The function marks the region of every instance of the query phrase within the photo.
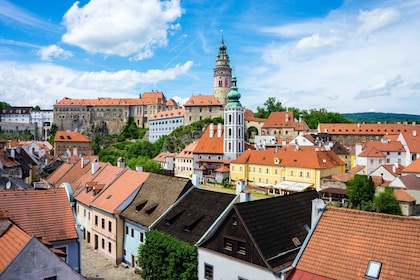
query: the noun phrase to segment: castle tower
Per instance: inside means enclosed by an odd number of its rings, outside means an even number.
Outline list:
[[[222,41],[219,47],[219,51],[216,57],[216,65],[214,69],[214,77],[213,94],[221,104],[225,105],[227,102],[227,96],[230,90],[231,86],[232,74],[232,70],[229,64],[230,63],[228,54],[227,53],[227,48],[224,43],[223,36],[222,37]]]
[[[237,81],[234,75],[231,82],[232,85],[227,97],[228,102],[227,103],[224,110],[224,158],[232,160],[235,159],[244,152],[244,109],[239,100],[241,96],[238,90],[237,85]]]

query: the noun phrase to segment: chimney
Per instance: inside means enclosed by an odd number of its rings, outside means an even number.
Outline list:
[[[247,202],[251,201],[251,194],[250,192],[246,190],[246,191],[240,193],[240,200],[241,204],[243,202]]]
[[[119,157],[117,161],[117,166],[121,168],[125,168],[125,164],[124,159],[123,157]]]
[[[285,114],[285,122],[287,123],[289,120],[289,115],[287,111]]]
[[[415,131],[414,129],[412,133],[413,137],[416,137],[417,135],[416,129]]]
[[[143,167],[141,166],[136,166],[136,172],[143,172]]]
[[[91,167],[92,165],[91,173],[92,175],[95,174],[99,167],[99,164],[97,159],[95,159],[92,163]]]
[[[218,124],[217,133],[217,137],[220,138],[221,138],[222,134],[222,130],[223,132],[222,128],[222,124],[220,123]]]
[[[214,124],[212,123],[210,124],[209,133],[209,137],[212,138],[213,138],[214,134]]]
[[[317,198],[313,200],[312,201],[312,206],[311,225],[311,229],[313,229],[318,218],[325,208],[325,204],[323,200],[318,198]]]
[[[241,179],[242,180],[238,180],[236,183],[236,194],[238,194],[244,191],[245,191],[246,187],[246,181]]]
[[[10,151],[10,157],[14,159],[15,157],[15,151],[16,150],[12,149]]]
[[[6,210],[4,211],[0,211],[0,220],[4,219],[8,219],[9,217],[8,211]]]
[[[191,180],[194,187],[197,188],[199,187],[199,176],[198,176],[195,174],[193,174]]]
[[[82,156],[81,159],[81,169],[83,169],[85,164],[84,162],[84,158]]]

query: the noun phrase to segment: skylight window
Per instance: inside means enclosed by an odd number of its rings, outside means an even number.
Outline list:
[[[367,279],[379,279],[379,276],[382,264],[381,262],[374,261],[370,260],[372,261],[369,261],[368,266],[366,271],[366,275],[365,275]]]

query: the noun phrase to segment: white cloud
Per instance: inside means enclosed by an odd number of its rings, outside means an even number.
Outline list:
[[[68,10],[64,16],[64,21],[67,31],[62,37],[63,42],[77,46],[87,51],[94,53],[99,53],[107,55],[116,55],[124,57],[132,56],[132,59],[137,60],[151,57],[153,54],[153,49],[157,47],[163,47],[167,45],[167,40],[168,32],[173,33],[180,29],[180,25],[174,22],[183,14],[179,0],[158,1],[156,0],[128,0],[124,1],[104,0],[92,0],[83,7],[79,7],[79,2],[75,2],[72,7]]]
[[[13,62],[0,61],[0,91],[2,94],[2,100],[16,106],[33,106],[38,105],[45,109],[50,109],[59,100],[65,96],[76,98],[115,97],[128,97],[139,96],[136,87],[140,84],[153,84],[162,81],[175,79],[179,76],[185,74],[194,64],[190,61],[184,64],[163,70],[150,70],[146,72],[139,72],[131,70],[123,70],[115,72],[108,72],[104,71],[96,72],[82,72],[59,66],[48,63],[28,64],[21,64]]]
[[[295,48],[297,50],[304,50],[318,48],[332,46],[336,45],[337,43],[341,41],[342,40],[338,37],[330,36],[332,37],[322,37],[318,34],[316,34],[309,37],[306,37],[298,41]]]
[[[360,11],[358,19],[361,24],[359,28],[358,32],[362,34],[368,34],[378,30],[387,26],[394,23],[399,20],[400,16],[400,12],[398,10],[390,8],[380,8],[370,11]]]
[[[392,92],[393,89],[399,86],[403,83],[403,81],[402,77],[398,75],[392,79],[386,80],[365,90],[360,91],[355,97],[355,99],[366,99],[381,96],[390,96]]]
[[[74,55],[69,51],[67,51],[58,46],[54,44],[55,45],[46,46],[41,48],[37,53],[41,58],[41,60],[45,61],[49,61],[53,60],[50,58],[66,58],[71,57]]]

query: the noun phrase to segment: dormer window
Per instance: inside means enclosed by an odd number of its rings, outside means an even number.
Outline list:
[[[368,265],[365,276],[366,279],[370,279],[374,280],[375,279],[379,279],[382,263],[380,262],[370,260],[368,264]]]

